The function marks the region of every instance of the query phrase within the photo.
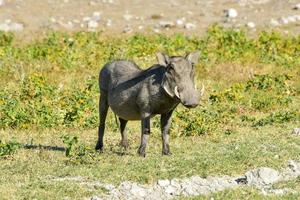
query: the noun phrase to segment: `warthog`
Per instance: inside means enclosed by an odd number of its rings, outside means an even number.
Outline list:
[[[158,64],[155,65],[145,70],[140,69],[135,63],[123,60],[106,63],[100,72],[99,81],[100,92],[101,94],[99,103],[100,121],[98,132],[98,141],[96,146],[96,150],[102,150],[106,116],[109,106],[112,110],[119,118],[121,135],[121,145],[125,148],[129,147],[125,128],[128,120],[141,120],[141,143],[138,152],[140,156],[145,156],[145,151],[150,132],[150,118],[157,114],[161,114],[162,150],[163,155],[167,155],[171,154],[169,146],[169,130],[171,122],[171,116],[173,111],[180,102],[186,107],[191,108],[196,107],[199,103],[200,98],[204,92],[204,87],[199,91],[196,89],[194,79],[194,66],[198,63],[199,52],[193,52],[184,57],[180,56],[174,56],[170,57],[162,53],[157,53]]]

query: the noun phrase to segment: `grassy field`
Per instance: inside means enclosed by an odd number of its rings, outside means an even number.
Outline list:
[[[288,159],[300,160],[300,137],[291,135],[292,129],[300,126],[300,36],[282,35],[276,32],[262,32],[252,39],[246,32],[224,29],[213,25],[204,37],[177,35],[139,35],[116,37],[103,36],[99,33],[88,33],[82,32],[70,34],[57,32],[46,34],[43,39],[28,43],[22,41],[11,34],[0,33],[0,197],[4,199],[80,199],[104,192],[104,188],[84,186],[77,182],[64,181],[60,182],[52,181],[53,177],[72,177],[79,176],[88,181],[97,181],[116,184],[126,180],[149,184],[165,178],[180,178],[199,175],[204,177],[214,175],[241,175],[246,171],[263,165],[277,169],[284,168]],[[140,138],[140,122],[129,122],[128,129],[130,149],[126,151],[119,146],[120,136],[113,114],[109,112],[104,152],[100,154],[93,150],[97,137],[99,92],[97,83],[99,70],[108,61],[121,58],[133,60],[144,69],[155,63],[155,52],[162,51],[174,55],[181,55],[197,49],[201,51],[200,63],[197,67],[197,84],[205,83],[206,93],[199,107],[191,111],[179,106],[174,113],[170,145],[173,156],[161,156],[161,141],[158,117],[153,118],[151,135],[146,158],[136,156]],[[244,187],[235,190],[225,191],[206,197],[192,198],[239,199],[261,199],[266,198],[255,188]],[[300,181],[298,180],[277,184],[277,188],[288,187],[299,191]],[[300,193],[284,195],[285,199],[297,199]],[[277,200],[282,197],[270,196]]]

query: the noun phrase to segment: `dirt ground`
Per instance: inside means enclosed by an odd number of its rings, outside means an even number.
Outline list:
[[[300,3],[300,0],[173,0],[169,1],[159,0],[60,0],[2,0],[2,5],[0,7],[0,23],[20,23],[22,26],[18,32],[22,35],[32,36],[49,30],[65,30],[69,31],[88,30],[92,31],[99,30],[109,34],[125,34],[139,32],[153,32],[166,33],[183,32],[189,34],[200,34],[204,32],[208,26],[215,23],[219,23],[226,27],[246,27],[249,22],[254,24],[247,26],[253,32],[263,29],[273,28],[281,30],[286,33],[300,34],[300,8],[295,10],[295,6]],[[228,17],[226,10],[234,8],[237,12],[237,16],[233,18]]]

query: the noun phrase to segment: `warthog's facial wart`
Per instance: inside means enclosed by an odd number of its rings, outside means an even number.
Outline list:
[[[196,107],[199,103],[201,97],[204,93],[204,86],[202,86],[202,90],[198,91],[194,81],[194,77],[195,71],[194,67],[198,62],[199,57],[200,53],[198,52],[193,52],[184,57],[179,56],[169,57],[168,55],[161,53],[157,53],[157,57],[159,64],[166,67],[166,72],[163,79],[162,86],[168,95],[175,98],[178,98],[185,107],[192,108]]]

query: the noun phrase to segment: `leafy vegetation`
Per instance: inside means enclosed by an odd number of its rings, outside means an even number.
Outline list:
[[[8,142],[2,142],[0,139],[0,157],[10,155],[16,152],[16,150],[20,148],[21,146],[22,145],[15,140],[12,140]]]

